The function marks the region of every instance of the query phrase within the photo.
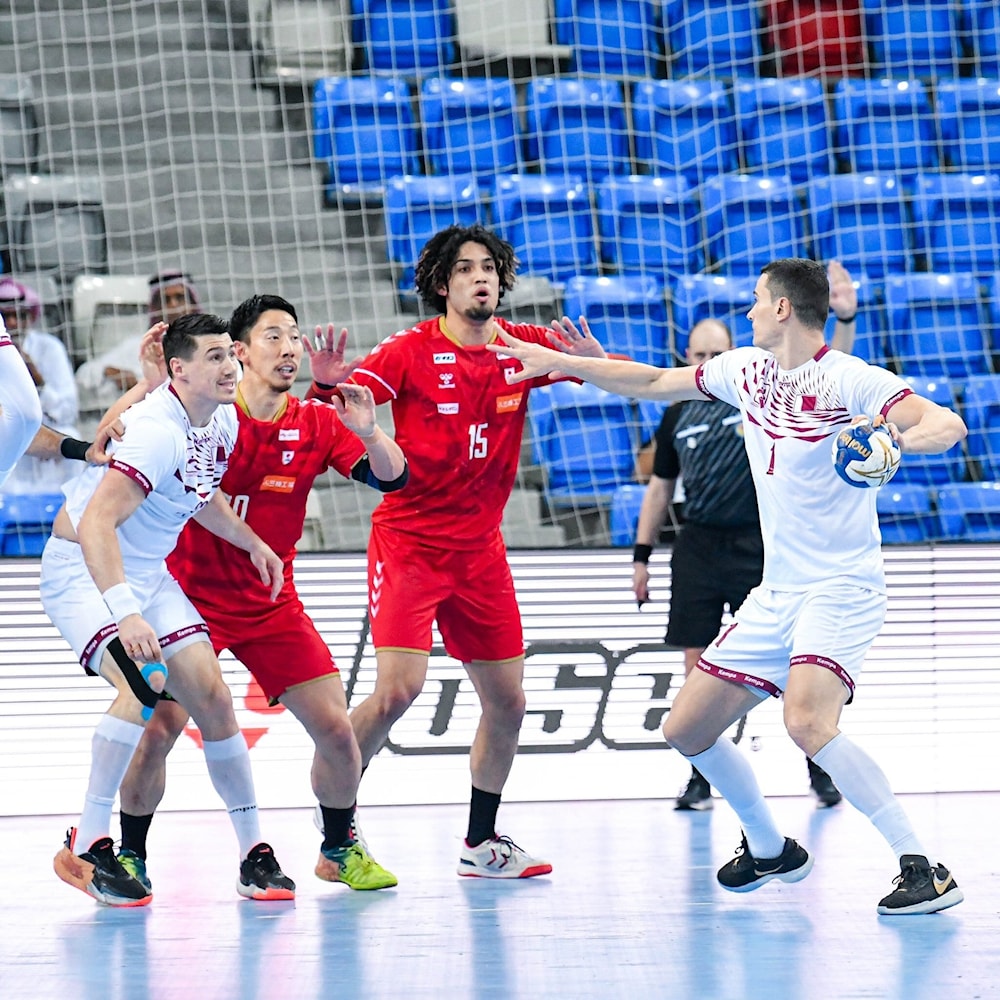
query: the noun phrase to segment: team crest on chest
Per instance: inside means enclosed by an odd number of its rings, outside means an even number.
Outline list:
[[[291,464],[294,458],[295,454],[294,450],[282,450],[282,464],[285,465]]]

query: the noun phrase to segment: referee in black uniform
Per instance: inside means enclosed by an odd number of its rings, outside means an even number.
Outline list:
[[[694,669],[702,653],[718,633],[726,611],[735,612],[763,576],[763,548],[755,492],[743,442],[741,413],[727,403],[708,400],[685,400],[667,407],[657,431],[653,470],[640,512],[633,556],[633,589],[640,606],[649,598],[648,560],[673,500],[676,481],[681,479],[684,495],[681,528],[675,537],[671,561],[671,599],[665,643],[685,650],[685,674]],[[698,323],[691,331],[685,359],[695,366],[732,348],[731,333],[723,322],[711,318]],[[676,810],[703,810],[712,808],[711,786],[695,768],[688,783],[676,799]],[[809,760],[810,784],[821,805],[835,805],[842,797],[827,774]]]

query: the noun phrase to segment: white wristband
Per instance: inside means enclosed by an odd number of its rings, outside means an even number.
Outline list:
[[[120,622],[129,615],[136,614],[141,615],[141,605],[129,585],[123,582],[115,585],[102,593],[102,598],[116,622]]]

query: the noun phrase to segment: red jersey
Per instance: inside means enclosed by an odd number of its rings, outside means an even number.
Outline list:
[[[547,377],[510,385],[507,379],[522,367],[516,359],[496,355],[481,346],[463,347],[444,333],[442,316],[394,334],[379,344],[352,375],[351,381],[370,387],[378,404],[391,400],[396,439],[409,463],[409,481],[402,490],[385,495],[372,516],[373,523],[416,536],[425,544],[464,549],[476,548],[497,532],[514,484],[530,386],[548,381]],[[495,322],[506,332],[525,341],[548,344],[546,327],[515,324],[497,318]]]
[[[289,395],[286,410],[274,421],[256,421],[237,406],[239,428],[236,443],[220,486],[235,511],[284,561],[285,593],[291,591],[295,547],[302,534],[308,494],[317,476],[331,468],[346,477],[366,450],[362,441],[344,427],[333,407],[317,400],[303,401]],[[275,608],[246,552],[237,549],[192,520],[182,532],[173,553],[167,558],[168,568],[211,625],[210,612],[216,607],[221,615],[237,613],[250,621],[255,613]]]

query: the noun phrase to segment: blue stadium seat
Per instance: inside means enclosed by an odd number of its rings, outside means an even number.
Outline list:
[[[402,78],[382,77],[323,77],[315,83],[313,112],[315,157],[327,167],[325,196],[328,203],[335,204],[339,194],[363,193],[367,191],[380,191],[386,179],[393,176],[419,173],[417,128],[414,121],[409,85]]]
[[[353,26],[353,41],[362,54],[362,68],[376,72],[412,76],[428,73],[444,73],[455,60],[454,40],[456,33],[448,0],[352,0]]]
[[[987,79],[942,81],[936,86],[936,105],[946,159],[949,165],[957,169],[977,172],[1000,169],[1000,78]]]
[[[640,443],[644,444],[653,439],[660,424],[665,410],[670,405],[668,401],[645,399],[637,399],[639,435]]]
[[[638,81],[633,88],[632,110],[637,160],[653,175],[684,174],[694,183],[700,183],[705,177],[738,170],[737,137],[734,114],[724,86],[716,81],[682,80]]]
[[[412,290],[415,264],[426,241],[442,228],[456,223],[466,226],[485,221],[485,214],[474,175],[467,174],[440,177],[404,176],[390,179],[386,187],[384,205],[388,260],[402,273],[399,279],[399,291]]]
[[[860,173],[886,172],[911,173],[920,170],[936,170],[939,166],[936,126],[926,87],[920,80],[879,79],[871,81],[844,77],[834,87],[834,113],[837,155],[844,170]]]
[[[965,42],[966,51],[972,58],[974,62],[975,75],[982,77],[1000,77],[1000,7],[995,0],[964,0],[960,5],[960,26]]]
[[[474,173],[482,186],[497,173],[517,173],[522,169],[521,138],[517,117],[514,83],[502,78],[475,78],[463,79],[431,77],[422,82],[420,102],[425,154],[429,172],[435,174],[455,174]]]
[[[794,185],[786,176],[763,177],[745,174],[728,174],[710,178],[701,187],[702,206],[710,261],[726,274],[757,274],[764,265],[776,258],[808,256],[802,212]]]
[[[64,500],[63,493],[0,494],[0,555],[11,557],[31,557],[40,555],[49,536],[56,516]]]
[[[943,454],[929,455],[905,454],[893,479],[893,484],[913,484],[925,486],[936,486],[964,480],[966,476],[965,456],[961,447],[956,447]],[[954,409],[961,384],[942,377],[910,376],[905,379],[916,393],[940,405]]]
[[[609,521],[610,541],[612,546],[630,547],[634,544],[640,512],[647,486],[633,483],[620,486],[613,492],[609,513]]]
[[[962,50],[958,16],[958,5],[952,0],[864,0],[865,27],[872,58],[871,68],[874,73],[885,76],[951,78],[958,76]]]
[[[633,360],[661,367],[669,366],[669,337],[665,293],[661,282],[649,274],[611,277],[573,276],[566,283],[563,298],[564,313],[575,321],[578,316],[585,316],[594,335],[609,353],[628,354]]]
[[[651,77],[658,75],[659,63],[663,56],[663,42],[659,24],[658,5],[650,0],[554,0],[554,24],[557,43],[571,47],[570,72],[616,77],[628,76]]]
[[[581,174],[590,184],[610,174],[623,175],[630,173],[629,141],[623,89],[620,82],[610,79],[545,77],[532,80],[527,87],[525,97],[526,156],[529,161],[538,163],[541,172],[547,174]]]
[[[937,504],[943,537],[947,540],[969,542],[1000,542],[1000,482],[956,483],[937,491]]]
[[[545,474],[545,497],[551,507],[594,507],[608,505],[616,488],[634,480],[635,457],[638,444],[631,404],[623,397],[606,392],[592,385],[559,382],[532,390],[528,400],[535,457]]]
[[[672,347],[675,357],[684,360],[689,334],[695,324],[706,318],[719,319],[728,326],[733,336],[734,346],[751,346],[753,337],[752,325],[746,315],[754,303],[753,294],[757,279],[756,275],[731,277],[699,274],[680,277],[674,285],[671,299]]]
[[[969,271],[979,274],[989,273],[1000,269],[1000,174],[979,175],[965,174],[924,174],[917,178],[913,199],[913,214],[916,225],[917,249],[925,254],[927,270],[945,272]]]
[[[885,545],[907,544],[924,544],[939,537],[941,529],[933,504],[930,488],[923,485],[898,483],[899,472],[885,487],[878,490],[876,501],[882,540]]]
[[[601,241],[601,257],[605,265],[626,273],[654,273],[662,276],[699,272],[704,266],[701,231],[701,212],[697,191],[683,175],[658,177],[631,175],[627,177],[607,177],[597,188],[597,218]]]
[[[880,282],[870,279],[865,275],[852,271],[852,278],[857,294],[857,308],[854,343],[850,353],[870,363],[885,366],[888,360],[888,353],[885,340],[886,324],[882,286]],[[825,337],[827,344],[831,342],[835,332],[836,322],[835,316],[831,313],[825,329]],[[820,255],[821,259],[829,259],[823,255]]]
[[[970,274],[940,274],[920,273],[886,278],[885,287],[889,350],[900,365],[903,374],[942,377],[961,380],[972,375],[991,373],[992,367],[985,312],[977,280]]]
[[[673,77],[708,76],[718,78],[755,76],[757,72],[756,62],[759,56],[758,27],[758,4],[753,0],[665,0],[662,17],[667,39],[667,47],[671,60],[670,72]]]
[[[598,254],[589,192],[581,177],[516,174],[497,177],[493,191],[493,219],[497,232],[513,246],[525,273],[560,282],[575,274],[598,274]]]
[[[831,172],[832,163],[829,126],[823,85],[819,79],[760,79],[735,85],[735,104],[744,164],[748,171],[787,175],[797,183]]]
[[[904,273],[912,270],[910,239],[911,225],[905,196],[898,178],[890,174],[840,174],[834,176],[816,178],[806,185],[806,195],[812,227],[814,253],[819,260],[838,259],[853,274],[862,272],[875,279],[891,273]]]
[[[978,465],[979,478],[987,480],[1000,481],[1000,375],[986,375],[969,378],[963,394],[963,415],[969,430],[967,445],[970,459]]]

